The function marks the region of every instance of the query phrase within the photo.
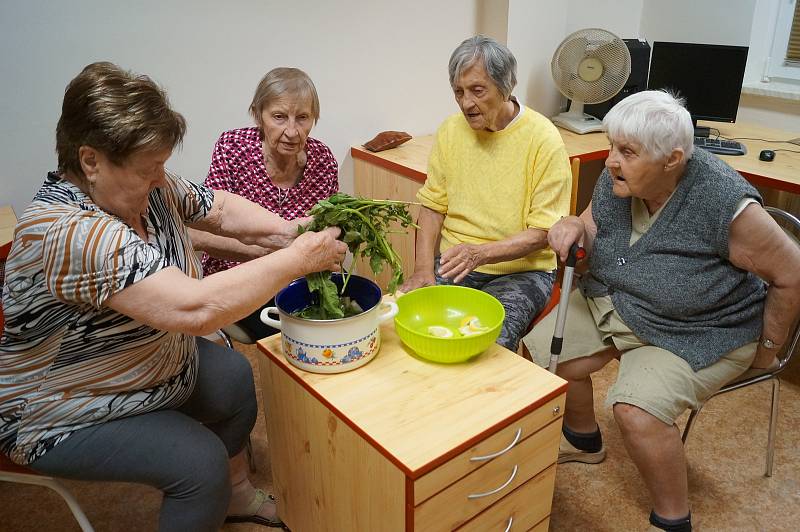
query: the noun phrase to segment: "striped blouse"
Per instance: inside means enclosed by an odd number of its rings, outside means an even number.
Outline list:
[[[148,242],[143,241],[132,228],[113,215],[101,210],[87,195],[55,173],[51,172],[16,226],[14,242],[7,261],[2,303],[6,321],[0,344],[0,450],[22,465],[36,460],[76,430],[120,418],[177,406],[190,396],[196,377],[196,341],[193,336],[156,330],[104,306],[105,301],[119,291],[171,265],[196,279],[203,275],[184,224],[204,218],[213,204],[213,190],[167,173],[167,185],[150,192],[147,219]]]

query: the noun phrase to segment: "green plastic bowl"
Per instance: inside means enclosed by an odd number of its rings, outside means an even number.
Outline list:
[[[481,353],[493,344],[499,335],[505,315],[504,308],[496,298],[482,291],[465,287],[444,285],[424,287],[403,295],[397,299],[399,311],[395,318],[395,330],[404,344],[422,358],[441,363],[456,363],[465,361]],[[472,316],[477,317],[486,331],[466,336],[458,333],[463,321]],[[439,337],[429,334],[428,329],[431,325],[446,327],[454,333],[452,337]]]

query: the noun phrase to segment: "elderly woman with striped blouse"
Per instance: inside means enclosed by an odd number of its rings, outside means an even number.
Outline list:
[[[212,189],[229,191],[248,199],[288,220],[300,218],[321,199],[325,199],[338,191],[338,164],[330,149],[323,142],[309,136],[320,115],[320,103],[314,83],[306,73],[297,68],[279,67],[271,70],[260,80],[248,110],[256,126],[225,131],[218,139],[212,152],[210,168],[204,184]],[[202,259],[203,270],[206,275],[231,268],[242,262],[264,255],[270,250],[259,246],[247,246],[220,236],[198,231],[190,231],[195,248],[205,252]],[[262,338],[278,332],[260,321],[260,308],[236,323],[249,337]],[[272,300],[264,306],[275,304]]]
[[[183,117],[171,109],[163,91],[148,77],[131,74],[110,63],[93,63],[68,84],[56,133],[59,171],[50,173],[19,221],[7,265],[3,297],[5,328],[0,344],[0,449],[16,462],[48,474],[77,479],[140,482],[161,489],[164,495],[158,529],[166,531],[216,531],[226,519],[280,526],[273,500],[248,481],[242,450],[256,418],[257,409],[251,368],[243,356],[199,337],[248,314],[294,278],[315,271],[337,268],[347,247],[337,240],[338,228],[297,236],[297,222],[290,222],[239,196],[197,185],[168,172],[163,166],[186,131]],[[186,225],[275,251],[237,268],[203,278]]]

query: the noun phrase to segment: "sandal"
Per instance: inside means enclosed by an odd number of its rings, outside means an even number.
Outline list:
[[[272,494],[268,494],[260,489],[256,489],[254,498],[248,506],[245,514],[228,515],[225,519],[225,523],[242,523],[249,522],[269,527],[286,529],[285,525],[277,516],[271,519],[261,516],[256,513],[266,501],[276,504],[276,500]]]

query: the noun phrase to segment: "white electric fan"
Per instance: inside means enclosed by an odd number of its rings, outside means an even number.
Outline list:
[[[551,61],[551,70],[554,81],[561,93],[572,100],[570,110],[553,117],[552,121],[557,125],[580,134],[602,130],[602,122],[596,118],[584,113],[584,104],[600,103],[613,97],[623,88],[630,74],[631,68],[630,54],[624,41],[609,31],[596,28],[580,29],[566,37],[556,50]]]

